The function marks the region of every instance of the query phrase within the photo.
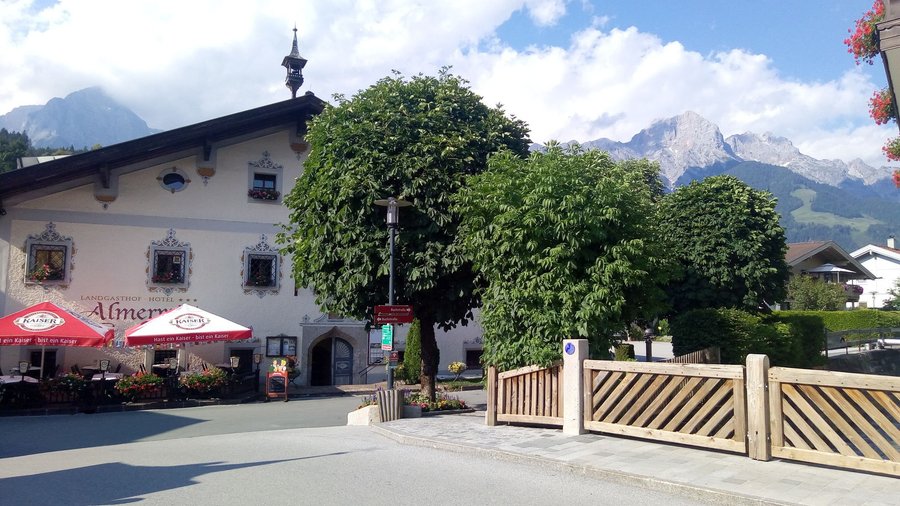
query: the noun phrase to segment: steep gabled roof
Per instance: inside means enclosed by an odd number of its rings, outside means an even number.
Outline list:
[[[810,241],[812,242],[794,243],[789,243],[787,252],[785,258],[786,262],[791,269],[795,269],[796,266],[809,259],[814,257],[822,263],[830,263],[850,269],[868,279],[876,279],[875,275],[833,241]]]
[[[13,203],[24,194],[47,188],[63,189],[83,184],[99,173],[107,173],[111,170],[150,160],[181,156],[200,150],[217,142],[294,125],[298,132],[303,132],[307,121],[322,111],[326,103],[308,91],[300,97],[128,141],[84,153],[49,161],[30,167],[0,174],[0,210],[4,204]]]
[[[900,249],[886,247],[872,244],[869,244],[854,251],[850,254],[853,258],[858,259],[869,254],[876,254],[886,258],[900,262]]]

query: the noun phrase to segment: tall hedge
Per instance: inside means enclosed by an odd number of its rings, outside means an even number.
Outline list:
[[[696,310],[683,313],[672,321],[672,339],[674,355],[679,356],[711,346],[719,346],[721,353],[721,361],[726,364],[745,364],[747,354],[767,354],[772,365],[806,368],[822,364],[825,359],[821,356],[823,329],[816,319],[801,316],[785,317],[756,315],[742,310],[721,308]]]
[[[829,331],[836,331],[888,327],[900,327],[900,311],[882,311],[867,309],[845,311],[780,311],[775,313],[776,315],[795,316],[805,316],[817,318],[823,323],[825,329]]]

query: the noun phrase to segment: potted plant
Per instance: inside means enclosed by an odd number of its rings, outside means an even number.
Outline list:
[[[56,281],[64,279],[62,269],[57,268],[45,263],[37,267],[29,273],[29,280],[33,282]]]
[[[224,370],[216,367],[211,367],[203,371],[194,371],[181,374],[179,378],[179,385],[184,389],[193,395],[206,397],[209,396],[227,383],[227,376]]]
[[[248,189],[248,197],[258,200],[277,200],[279,197],[281,193],[274,189],[254,188]]]
[[[179,271],[173,270],[159,273],[153,276],[152,281],[159,284],[177,283],[181,282],[181,277]]]
[[[455,375],[454,379],[458,381],[461,374],[467,370],[466,364],[460,361],[456,361],[451,363],[448,367],[448,369],[451,373]]]
[[[115,388],[117,392],[127,400],[132,401],[147,396],[152,393],[157,394],[159,393],[164,382],[163,378],[151,373],[143,373],[139,372],[129,376],[123,376],[120,380],[116,382]]]
[[[884,5],[883,0],[875,0],[871,9],[864,14],[861,18],[857,20],[853,29],[848,30],[850,36],[843,41],[848,47],[848,52],[852,54],[857,64],[864,62],[872,65],[875,57],[878,53],[878,49],[876,24],[884,20]]]

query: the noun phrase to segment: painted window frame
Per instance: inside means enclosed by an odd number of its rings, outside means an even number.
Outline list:
[[[261,203],[268,203],[281,204],[283,193],[282,189],[283,183],[283,165],[276,163],[272,160],[268,151],[264,151],[260,159],[252,162],[248,162],[248,187],[247,194],[248,202]],[[267,180],[272,177],[274,181],[270,188],[266,185],[258,186],[257,182]]]
[[[46,225],[45,231],[38,235],[29,235],[26,240],[24,250],[26,257],[24,279],[25,285],[46,285],[67,286],[71,281],[72,258],[74,253],[74,244],[72,238],[62,236],[56,232],[55,223],[51,222]],[[61,277],[53,279],[37,279],[32,276],[38,268],[38,260],[41,252],[49,252],[48,256],[57,251],[63,251],[62,265],[55,266],[55,270],[60,271]]]
[[[147,250],[147,286],[152,291],[162,291],[169,293],[174,290],[185,291],[189,288],[193,257],[190,243],[179,242],[175,237],[176,233],[174,229],[169,229],[165,239],[158,241],[152,241]],[[179,258],[179,262],[172,262],[172,265],[180,264],[179,270],[180,278],[177,282],[161,281],[157,278],[159,271],[159,262],[162,258],[168,256]]]

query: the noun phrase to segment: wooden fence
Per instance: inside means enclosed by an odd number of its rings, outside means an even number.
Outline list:
[[[624,362],[585,360],[587,341],[566,340],[565,365],[548,368],[528,367],[498,374],[492,366],[488,371],[488,425],[500,422],[562,426],[565,434],[578,434],[588,430],[738,452],[760,461],[775,457],[900,476],[900,378],[884,376],[774,367],[770,368],[766,355],[748,355],[746,367],[737,365]],[[567,367],[566,377],[582,379],[563,385],[563,367]]]
[[[560,361],[547,368],[531,366],[504,372],[498,374],[493,366],[488,370],[488,423],[492,425],[497,422],[512,422],[558,426],[563,424],[562,411],[563,407],[562,390],[562,365]]]
[[[720,353],[720,349],[718,346],[714,346],[704,349],[695,351],[691,353],[668,359],[663,361],[665,363],[696,364],[721,364]]]
[[[892,377],[774,367],[768,370],[772,456],[896,475],[900,475],[900,378]]]
[[[585,400],[585,428],[603,432],[694,445],[744,453],[746,427],[744,373],[742,366],[619,362],[588,360],[584,362]]]

